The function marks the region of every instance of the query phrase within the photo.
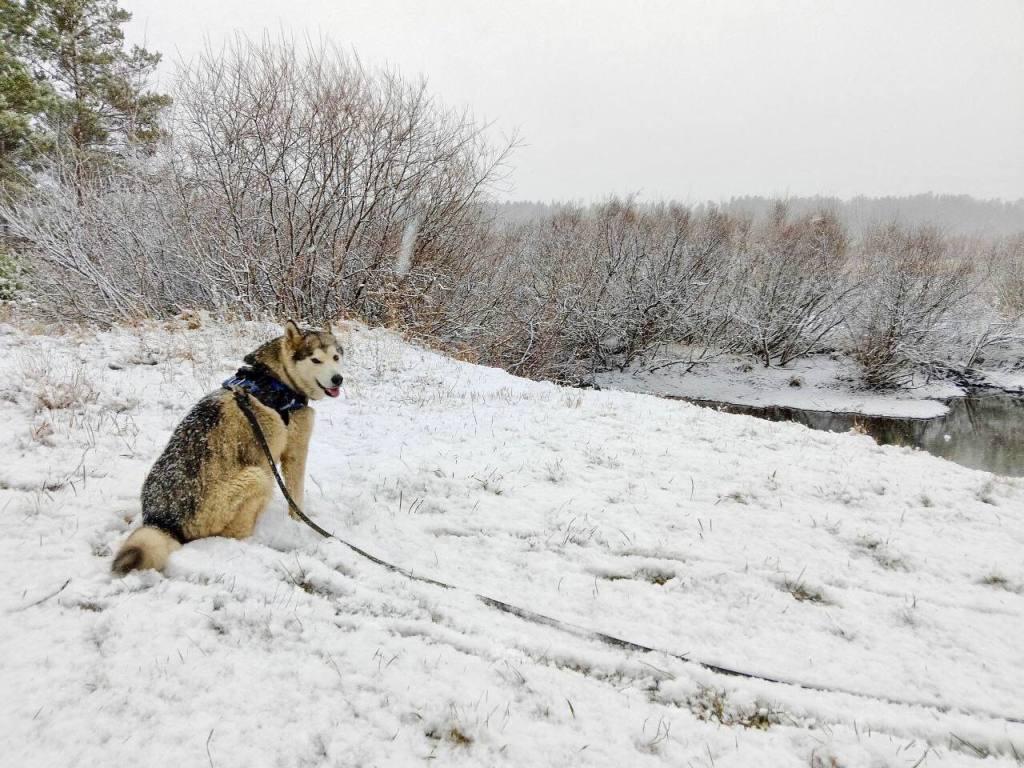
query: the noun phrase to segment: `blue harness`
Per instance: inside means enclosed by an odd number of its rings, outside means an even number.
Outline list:
[[[230,378],[223,382],[222,388],[233,391],[240,389],[249,393],[265,406],[272,409],[278,413],[286,425],[289,423],[289,413],[308,406],[308,398],[278,379],[267,366],[260,364],[242,367]]]

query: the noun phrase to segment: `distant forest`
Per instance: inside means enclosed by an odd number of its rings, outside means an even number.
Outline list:
[[[897,224],[912,227],[930,224],[951,235],[983,235],[987,237],[1005,236],[1024,232],[1024,199],[1013,201],[983,200],[964,195],[939,195],[928,193],[901,197],[870,197],[860,196],[847,200],[822,196],[786,198],[787,207],[791,214],[798,217],[823,210],[832,211],[852,233],[860,233],[879,225]],[[696,213],[715,208],[733,216],[749,215],[760,221],[769,215],[780,199],[758,196],[741,196],[717,203],[705,202],[690,206]],[[517,201],[495,204],[494,208],[503,221],[519,223],[545,216],[562,207],[559,203]]]

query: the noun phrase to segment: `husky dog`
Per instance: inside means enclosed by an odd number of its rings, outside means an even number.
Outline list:
[[[297,504],[302,507],[306,458],[315,416],[307,401],[338,396],[343,379],[339,369],[343,351],[330,330],[302,330],[291,320],[284,325],[284,335],[269,341],[244,358],[245,365],[217,391],[199,400],[174,431],[168,444],[146,478],[141,494],[143,526],[131,534],[113,560],[112,571],[121,575],[135,569],[163,569],[170,554],[188,541],[209,536],[248,537],[273,494],[274,476],[263,449],[235,398],[245,397],[264,434],[275,462],[280,462],[286,487]]]

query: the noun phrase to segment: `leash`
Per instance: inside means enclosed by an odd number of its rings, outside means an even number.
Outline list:
[[[402,567],[389,563],[342,539],[318,525],[303,512],[288,491],[275,462],[265,436],[249,403],[251,396],[248,391],[241,389],[231,389],[237,404],[249,423],[269,463],[279,488],[285,497],[290,507],[302,522],[324,538],[336,540],[357,554],[386,569],[404,576],[407,578],[447,589],[455,589],[455,587],[428,577],[420,576]]]
[[[950,705],[919,700],[903,699],[837,687],[833,687],[735,669],[691,658],[685,655],[645,645],[564,621],[481,594],[470,592],[475,599],[490,607],[539,625],[548,626],[579,637],[598,641],[606,645],[635,652],[660,654],[723,676],[734,677],[823,693],[838,694],[895,705],[930,709],[942,713],[958,712],[1016,724],[1024,724],[1024,717],[1013,717],[990,712],[967,710]],[[251,396],[246,390],[232,389],[236,403],[249,423],[267,459],[279,487],[291,509],[301,521],[321,536],[338,542],[362,557],[388,570],[413,580],[454,591],[468,591],[463,588],[421,575],[382,559],[324,529],[312,520],[301,510],[288,491],[274,460],[269,445],[249,402]]]

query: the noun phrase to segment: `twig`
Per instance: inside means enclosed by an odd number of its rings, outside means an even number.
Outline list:
[[[61,593],[68,585],[72,579],[68,578],[59,589],[32,602],[20,607],[9,609],[6,613],[13,613],[20,612],[41,604]]]
[[[989,756],[989,753],[985,750],[971,743],[965,739],[951,732],[950,735],[956,740],[976,753],[978,757],[984,758]]]
[[[210,749],[210,743],[215,729],[211,729],[211,730],[206,741],[206,750],[211,768],[214,768],[214,765]]]

